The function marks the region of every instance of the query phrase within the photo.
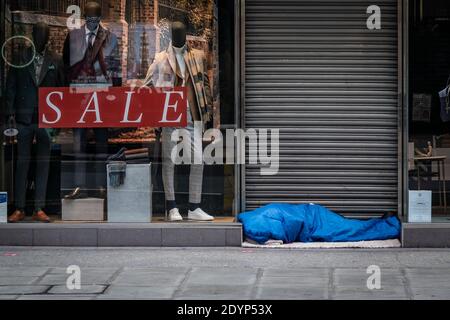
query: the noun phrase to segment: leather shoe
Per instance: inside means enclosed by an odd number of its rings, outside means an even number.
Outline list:
[[[73,200],[78,199],[86,197],[85,196],[80,187],[77,187],[68,194],[63,198]]]
[[[34,221],[43,222],[47,223],[51,222],[50,218],[46,215],[44,211],[40,210],[38,211],[37,211],[33,214],[32,219]]]
[[[20,210],[16,210],[10,217],[9,215],[8,222],[10,223],[14,223],[19,222],[25,219],[25,215],[24,211]]]

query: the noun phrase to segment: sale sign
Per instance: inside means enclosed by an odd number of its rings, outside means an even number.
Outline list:
[[[39,88],[39,128],[105,128],[128,127],[185,127],[187,123],[187,99],[185,86],[168,89],[158,88],[136,88],[118,87],[96,88],[74,87],[66,87],[62,88]]]

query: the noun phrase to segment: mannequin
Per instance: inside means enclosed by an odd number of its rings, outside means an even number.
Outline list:
[[[70,84],[92,88],[98,85],[105,86],[121,86],[121,79],[119,75],[120,58],[117,37],[110,31],[101,25],[102,6],[95,2],[87,2],[84,13],[86,21],[82,28],[71,30],[66,39],[64,45],[63,56]],[[87,133],[89,129],[81,128],[74,128],[74,149],[75,157],[74,188],[64,198],[69,199],[79,199],[89,197],[86,179],[86,160],[84,156],[87,151]],[[94,128],[93,132],[95,136],[95,163],[96,179],[94,188],[95,196],[99,198],[104,198],[106,194],[106,166],[105,161],[107,157],[108,145],[108,128]]]
[[[17,123],[18,135],[17,139],[18,143],[17,148],[18,158],[15,179],[15,201],[16,211],[9,217],[8,222],[19,222],[25,218],[25,213],[27,181],[31,158],[32,146],[35,139],[37,148],[36,161],[35,192],[33,220],[41,222],[51,222],[43,210],[45,204],[51,146],[51,130],[42,129],[38,127],[38,93],[39,87],[61,87],[65,85],[64,68],[61,57],[47,48],[50,32],[48,25],[40,21],[33,28],[32,34],[35,52],[30,48],[18,59],[25,63],[34,60],[27,68],[10,68],[7,80],[6,97],[6,108],[10,118]]]
[[[188,122],[186,129],[190,133],[192,150],[192,159],[202,154],[202,150],[197,150],[193,142],[194,136],[194,127],[204,129],[210,119],[211,95],[204,51],[189,48],[186,37],[186,26],[181,22],[177,21],[172,24],[172,41],[167,50],[157,54],[153,63],[150,67],[145,80],[145,85],[151,85],[157,87],[173,87],[182,86],[187,87],[188,110],[187,114]],[[178,128],[163,128],[161,133],[163,169],[163,180],[166,202],[166,215],[169,221],[179,221],[183,220],[176,203],[174,187],[174,175],[175,165],[171,158],[171,152],[176,146],[177,142],[171,141],[171,134]],[[214,218],[201,209],[201,200],[203,177],[203,164],[195,164],[191,163],[189,181],[189,202],[188,219],[198,221],[210,221]],[[164,74],[159,70],[170,70],[171,74]]]

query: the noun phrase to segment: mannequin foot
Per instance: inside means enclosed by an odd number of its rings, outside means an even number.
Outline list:
[[[68,199],[72,200],[84,198],[86,197],[85,194],[80,187],[77,187],[74,189],[68,194],[63,198]]]
[[[168,216],[168,220],[169,222],[173,222],[182,221],[183,219],[177,208],[174,208],[170,210]]]
[[[35,212],[32,217],[32,220],[35,221],[47,223],[51,222],[50,218],[47,216],[43,210],[38,210],[40,211],[35,211]]]
[[[188,212],[188,218],[189,220],[200,221],[213,221],[214,219],[214,217],[210,215],[205,212],[200,208],[198,208],[192,211],[190,209]]]
[[[10,217],[9,215],[8,222],[11,223],[16,223],[21,221],[24,220],[25,216],[25,214],[23,210],[19,210],[19,209],[15,211],[14,212]]]

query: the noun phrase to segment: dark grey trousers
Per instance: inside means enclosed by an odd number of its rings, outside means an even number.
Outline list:
[[[33,140],[36,139],[37,146],[36,163],[35,190],[35,196],[34,203],[35,209],[42,209],[45,205],[47,185],[49,170],[51,143],[50,137],[45,129],[39,129],[37,124],[26,125],[20,124],[16,124],[19,131],[18,138],[18,154],[15,181],[15,204],[17,209],[24,209],[26,204],[26,198],[27,180],[31,159]]]
[[[81,128],[77,128],[73,130],[75,161],[74,183],[76,187],[80,187],[83,189],[87,189],[86,176],[87,173],[86,168],[87,162],[86,158],[87,146],[87,131],[90,129]],[[106,162],[108,147],[108,129],[102,128],[96,128],[91,130],[93,130],[95,137],[95,164],[94,162],[96,177],[96,183],[95,188],[100,187],[106,187]]]

